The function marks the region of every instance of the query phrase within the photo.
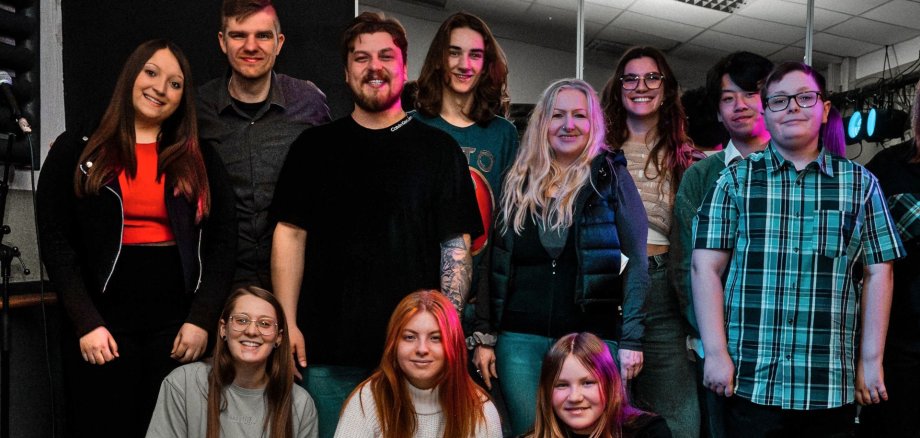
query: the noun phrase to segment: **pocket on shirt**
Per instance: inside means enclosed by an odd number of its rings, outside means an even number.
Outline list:
[[[818,254],[831,258],[836,258],[844,256],[849,245],[855,224],[855,215],[849,212],[836,210],[819,210],[816,215],[816,219],[814,237],[816,246],[815,249]]]

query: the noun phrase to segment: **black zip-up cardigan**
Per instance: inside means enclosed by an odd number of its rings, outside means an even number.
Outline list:
[[[647,250],[646,246],[648,227],[647,216],[637,189],[626,168],[626,160],[621,151],[602,153],[591,162],[591,183],[585,184],[576,196],[573,228],[569,232],[574,233],[578,272],[573,290],[573,297],[579,305],[590,306],[592,302],[612,302],[623,305],[622,334],[618,347],[642,352],[641,338],[644,332],[645,307],[649,284]],[[501,329],[501,320],[505,301],[512,287],[513,270],[512,259],[514,233],[511,229],[502,236],[500,230],[501,224],[497,222],[491,253],[490,304],[490,331],[494,332]],[[625,271],[619,275],[619,260],[615,255],[616,249],[630,258]],[[614,223],[618,232],[619,248],[607,232]],[[546,304],[534,301],[533,306]],[[619,315],[611,315],[612,320]]]
[[[78,335],[82,336],[98,327],[107,325],[94,304],[94,298],[104,293],[120,254],[123,229],[123,204],[117,179],[100,189],[99,194],[77,198],[74,191],[74,172],[79,169],[85,172],[91,164],[77,162],[90,136],[66,131],[55,140],[42,169],[37,191],[38,228],[44,262],[59,298]],[[174,196],[171,187],[167,187],[165,197],[167,212],[180,257],[186,292],[195,294],[187,321],[213,334],[231,284],[236,250],[237,223],[233,195],[227,184],[226,172],[216,152],[206,146],[201,146],[210,185],[211,211],[201,224],[195,224],[196,206],[181,196]]]

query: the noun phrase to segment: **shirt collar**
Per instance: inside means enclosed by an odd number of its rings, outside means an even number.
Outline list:
[[[765,153],[770,172],[776,172],[781,170],[787,166],[794,169],[794,164],[782,156],[780,152],[776,150],[774,142],[771,140],[764,152]],[[829,177],[834,177],[833,167],[829,165],[832,160],[829,152],[822,147],[817,158],[806,166],[806,169],[810,167],[817,166],[820,172]]]
[[[268,97],[269,104],[278,106],[284,110],[286,103],[282,88],[274,71],[272,69],[271,74],[271,80],[270,89]],[[228,68],[227,72],[224,76],[224,86],[219,87],[217,99],[219,113],[224,111],[231,106],[232,101],[228,87],[229,82],[232,71]]]
[[[732,140],[730,140],[727,145],[724,149],[724,162],[727,167],[736,160],[740,160],[744,158],[741,154],[739,150],[735,147]]]

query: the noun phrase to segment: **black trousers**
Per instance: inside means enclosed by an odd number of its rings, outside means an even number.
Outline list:
[[[181,267],[176,247],[124,246],[107,291],[94,301],[118,347],[119,357],[103,365],[93,365],[84,361],[79,349],[79,337],[73,332],[62,335],[68,437],[144,437],[163,378],[180,364],[169,357],[175,337],[188,314],[191,300],[184,290]]]
[[[728,437],[763,438],[787,438],[800,437],[847,438],[855,436],[855,424],[856,410],[855,405],[847,405],[837,408],[805,411],[799,410],[787,410],[772,406],[759,405],[736,396],[724,399],[725,413],[725,429]]]

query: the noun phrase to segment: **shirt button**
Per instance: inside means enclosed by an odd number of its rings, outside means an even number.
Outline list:
[[[251,121],[250,124],[250,125],[254,125],[255,123],[255,121]]]
[[[799,248],[798,247],[794,247],[796,248],[793,248],[793,251],[797,253],[799,252]]]
[[[791,355],[788,355],[788,353],[785,357],[786,360],[791,360]]]
[[[793,319],[791,318],[787,320],[787,323],[791,325],[792,323],[793,325]]]

